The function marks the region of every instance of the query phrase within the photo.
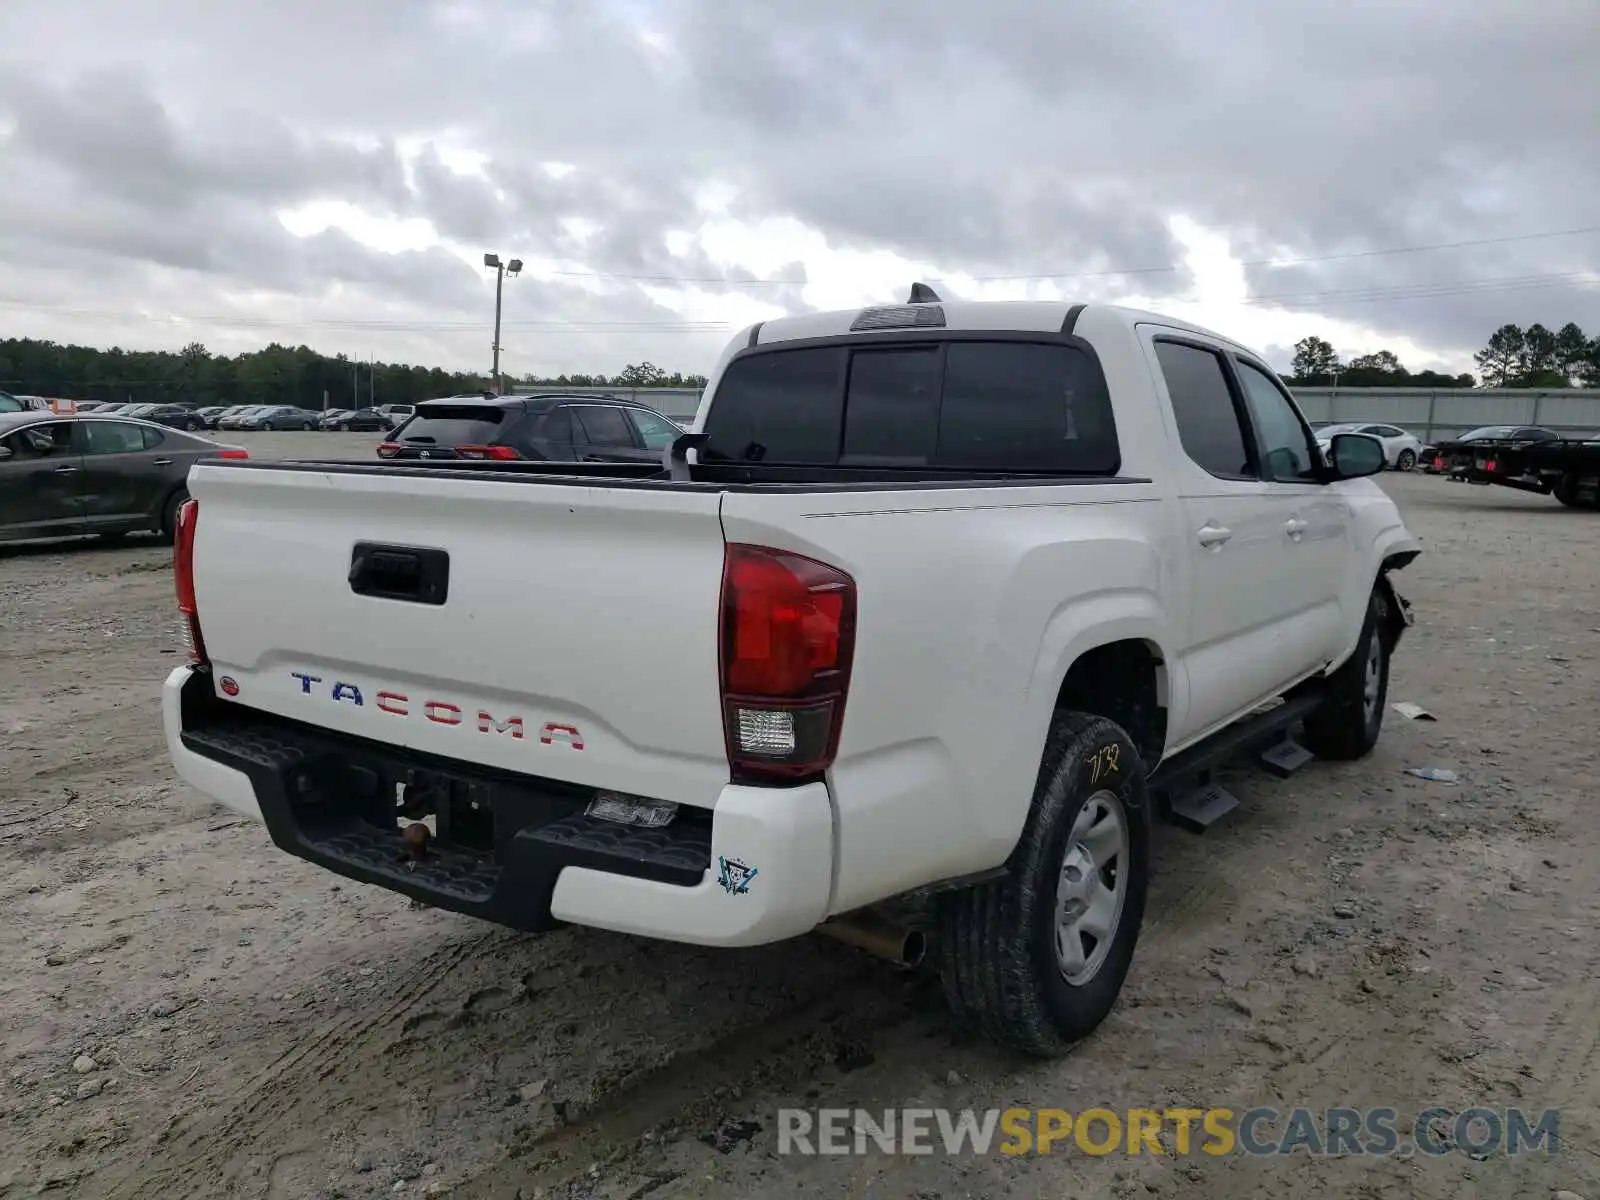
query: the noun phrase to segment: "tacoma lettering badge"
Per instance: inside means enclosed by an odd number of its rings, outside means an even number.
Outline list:
[[[443,700],[414,698],[406,693],[384,688],[373,693],[372,704],[380,712],[399,717],[421,716],[433,724],[449,727],[474,724],[479,733],[507,735],[514,740],[525,740],[526,732],[524,717],[517,715],[500,718],[481,708],[476,710],[475,721],[469,722],[462,706]],[[332,701],[359,707],[366,707],[366,699],[359,685],[346,681],[333,681],[324,688],[312,686],[325,684],[323,678],[304,672],[289,672],[300,682],[303,695],[325,694]],[[573,726],[561,727],[578,733]],[[548,745],[549,737],[543,739]]]

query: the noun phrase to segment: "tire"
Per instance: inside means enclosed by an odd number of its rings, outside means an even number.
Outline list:
[[[1351,761],[1365,757],[1377,743],[1381,731],[1389,679],[1390,646],[1381,632],[1387,616],[1387,602],[1382,589],[1373,589],[1355,652],[1324,683],[1325,697],[1323,705],[1304,721],[1303,744],[1321,759]]]
[[[1398,454],[1396,462],[1396,469],[1403,471],[1411,471],[1415,466],[1417,459],[1416,453],[1409,449],[1404,449]]]
[[[168,499],[163,509],[160,529],[158,531],[163,541],[170,544],[175,540],[178,510],[184,501],[190,497],[186,488],[180,486]]]
[[[957,1023],[976,1030],[1000,1046],[1039,1057],[1058,1057],[1095,1030],[1113,1008],[1131,961],[1144,913],[1149,873],[1149,807],[1144,764],[1128,733],[1104,717],[1062,711],[1052,722],[1025,826],[1000,878],[939,896],[936,906],[939,970],[947,1002]],[[1059,888],[1073,886],[1067,874],[1085,859],[1084,820],[1101,829],[1121,818],[1110,837],[1119,848],[1101,870],[1082,871],[1076,878],[1097,881],[1112,897],[1108,929],[1091,946],[1084,942],[1087,931],[1058,929]],[[1062,949],[1071,938],[1083,968],[1074,979],[1063,964]]]

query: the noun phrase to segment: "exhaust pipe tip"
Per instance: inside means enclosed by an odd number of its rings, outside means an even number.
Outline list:
[[[903,970],[914,970],[926,960],[928,938],[923,930],[864,913],[855,913],[833,918],[816,927],[816,932],[871,954]]]
[[[914,928],[908,930],[901,949],[901,959],[905,968],[914,969],[922,965],[926,957],[927,949],[927,937],[923,931]]]

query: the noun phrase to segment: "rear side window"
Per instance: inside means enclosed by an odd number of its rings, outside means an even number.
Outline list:
[[[125,453],[145,450],[143,431],[139,425],[90,420],[82,423],[86,441],[86,454]]]
[[[550,411],[545,417],[540,427],[540,436],[549,441],[565,445],[574,442],[574,425],[570,408],[562,405]]]
[[[1211,351],[1182,343],[1156,341],[1155,350],[1168,391],[1183,448],[1190,459],[1213,475],[1231,478],[1254,477],[1243,431],[1219,355]]]
[[[394,441],[421,445],[451,447],[462,445],[481,445],[493,442],[505,417],[504,409],[485,405],[450,405],[431,407],[414,415],[392,435]]]
[[[1033,470],[1112,473],[1120,466],[1113,417],[1097,373],[1085,354],[1070,346],[1034,343],[957,342],[949,344],[938,436],[937,461],[953,466],[1018,471]]]
[[[1096,363],[1082,349],[1061,343],[952,339],[915,345],[851,346],[764,352],[734,361],[724,376],[709,407],[703,461],[764,461],[772,464],[924,466],[955,470],[1113,474],[1121,461],[1108,394]]]
[[[631,448],[635,445],[632,428],[625,415],[618,408],[592,405],[573,406],[574,414],[586,433],[590,443],[604,447],[622,447]]]

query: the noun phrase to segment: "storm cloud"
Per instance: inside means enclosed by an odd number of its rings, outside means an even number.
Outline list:
[[[271,6],[225,6],[190,0],[7,0],[0,14],[0,315],[9,333],[102,344],[171,345],[197,339],[228,353],[273,340],[456,367],[485,366],[493,285],[477,262],[488,249],[530,265],[506,290],[508,364],[514,371],[611,370],[646,357],[670,369],[704,370],[733,325],[777,312],[878,299],[912,272],[990,293],[1195,304],[1197,282],[1174,219],[1226,240],[1251,301],[1210,323],[1283,354],[1298,321],[1357,351],[1394,341],[1459,370],[1498,324],[1575,321],[1599,333],[1600,25],[1592,0],[1346,3],[1325,8],[1246,0],[1094,7],[1005,0],[810,0],[804,5],[734,5],[721,0],[450,0],[282,0]]]

